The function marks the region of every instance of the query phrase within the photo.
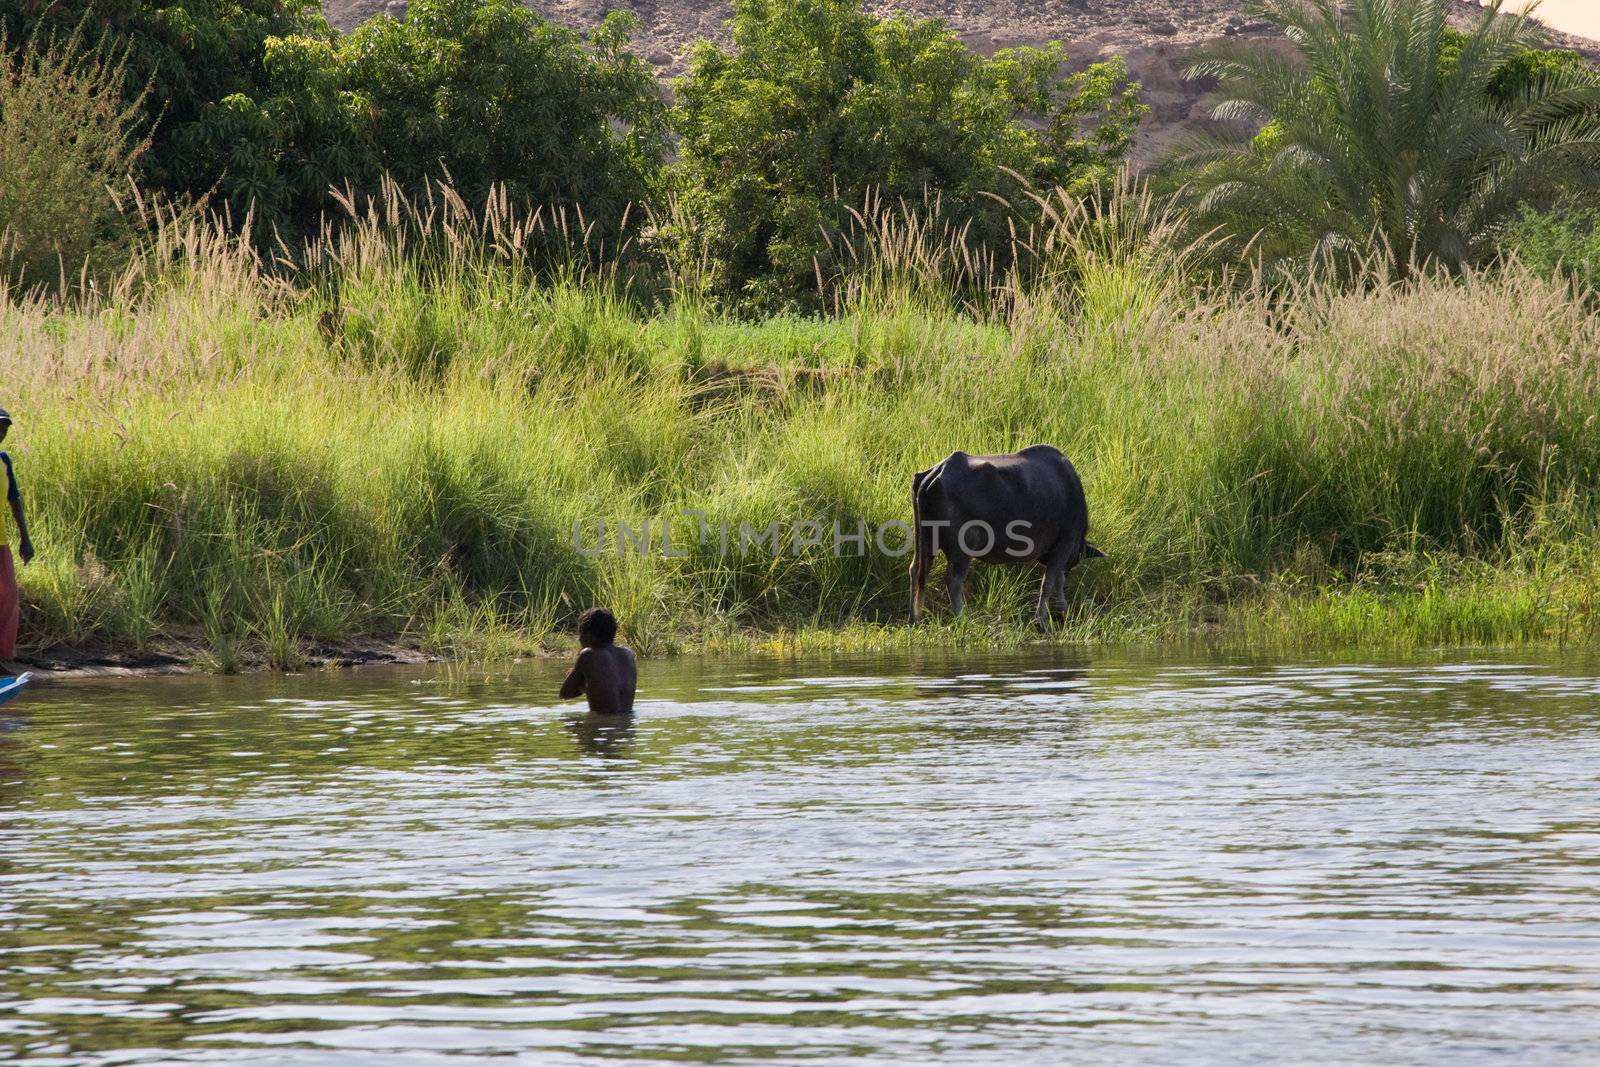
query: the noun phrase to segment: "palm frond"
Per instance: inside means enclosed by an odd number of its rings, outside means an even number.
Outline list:
[[[1242,127],[1271,127],[1271,137],[1253,138],[1248,128],[1185,145],[1168,163],[1188,173],[1188,203],[1198,226],[1231,235],[1223,246],[1281,250],[1298,247],[1309,263],[1366,265],[1370,253],[1399,270],[1466,267],[1493,253],[1493,236],[1524,203],[1567,183],[1600,183],[1600,76],[1565,69],[1524,88],[1514,99],[1496,101],[1491,90],[1505,63],[1537,39],[1537,24],[1491,0],[1465,35],[1452,39],[1449,29],[1454,0],[1265,0],[1254,7],[1286,35],[1296,54],[1287,59],[1234,44],[1205,51],[1190,64],[1190,72],[1220,79],[1211,114]]]

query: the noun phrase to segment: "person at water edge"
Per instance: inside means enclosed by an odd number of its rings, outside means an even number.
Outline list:
[[[8,453],[0,450],[0,464],[4,465],[9,519],[4,512],[0,512],[0,677],[18,672],[14,664],[20,615],[20,596],[10,544],[11,524],[15,524],[18,542],[18,552],[24,565],[32,560],[34,551],[28,531],[21,494],[15,475],[12,460]],[[0,443],[10,431],[12,419],[4,409],[0,409]]]
[[[631,649],[614,644],[618,626],[615,616],[604,607],[593,607],[583,613],[578,620],[578,633],[581,649],[577,660],[561,687],[560,698],[569,699],[581,694],[586,696],[590,713],[622,716],[632,712],[637,680],[635,655]]]

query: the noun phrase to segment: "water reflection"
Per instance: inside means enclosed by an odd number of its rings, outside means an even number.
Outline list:
[[[495,1055],[523,1062],[1031,1063],[1278,1062],[1314,1048],[1318,1062],[1585,1062],[1600,1037],[1600,889],[1592,798],[1600,773],[1600,665],[1581,660],[1372,663],[924,655],[807,662],[651,662],[638,715],[619,723],[529,699],[553,691],[558,664],[461,685],[419,671],[39,687],[0,724],[0,1057],[19,1063],[453,1064]]]
[[[635,714],[608,715],[591,712],[584,712],[567,716],[565,720],[568,731],[577,743],[580,751],[587,756],[603,758],[617,758],[625,756],[628,743],[635,738]]]

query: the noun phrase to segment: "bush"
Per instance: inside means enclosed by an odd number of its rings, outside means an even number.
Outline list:
[[[48,4],[27,0],[0,0],[0,21],[15,40],[53,33],[81,33],[86,40],[115,40],[122,59],[124,100],[139,100],[143,126],[153,134],[139,174],[142,186],[184,198],[217,195],[241,218],[254,204],[258,217],[269,223],[285,223],[294,205],[279,167],[301,107],[282,101],[270,110],[261,105],[275,96],[266,67],[267,43],[274,38],[300,37],[327,42],[334,37],[314,0],[230,0],[226,3],[159,0],[54,0]],[[323,183],[316,197],[318,207],[327,190]]]
[[[13,54],[0,30],[0,50],[6,57],[0,68],[0,268],[7,284],[67,287],[114,255],[127,233],[112,186],[127,180],[130,169],[148,144],[138,136],[141,100],[123,101],[124,53],[84,48],[76,35],[63,41],[33,39]]]
[[[1535,89],[1546,79],[1574,76],[1600,77],[1579,52],[1566,49],[1546,49],[1528,45],[1519,45],[1493,73],[1486,87],[1487,96],[1493,103],[1504,106],[1513,104],[1519,95]],[[1463,51],[1470,43],[1470,36],[1452,29],[1445,29],[1440,75],[1448,77],[1459,61]]]
[[[1549,211],[1540,212],[1528,207],[1506,235],[1505,246],[1525,263],[1547,277],[1562,274],[1592,289],[1600,290],[1600,207],[1571,198]]]
[[[379,15],[346,37],[333,31],[310,0],[236,0],[227,4],[138,2],[112,5],[93,0],[65,0],[47,5],[0,0],[0,22],[14,34],[78,31],[112,36],[123,50],[124,85],[155,132],[142,177],[150,187],[228,207],[236,225],[253,215],[259,236],[270,242],[275,230],[310,231],[329,202],[329,190],[348,185],[373,191],[386,170],[412,191],[447,172],[453,186],[474,199],[496,184],[533,203],[585,207],[590,219],[614,221],[650,191],[665,148],[665,109],[649,66],[627,52],[628,17],[612,16],[585,42],[511,0],[414,0],[403,19]]]
[[[674,124],[682,139],[673,181],[689,216],[704,220],[717,286],[773,306],[806,301],[843,253],[829,237],[872,195],[891,205],[903,199],[970,231],[971,244],[1006,250],[1012,211],[988,194],[1021,200],[1018,183],[1085,190],[1115,170],[1144,111],[1119,59],[1066,78],[1058,76],[1065,58],[1062,46],[1006,50],[989,60],[971,51],[940,21],[873,17],[855,0],[736,0],[732,52],[703,41],[693,54],[689,75],[677,81]]]

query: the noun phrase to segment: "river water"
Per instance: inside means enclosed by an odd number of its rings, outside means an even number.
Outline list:
[[[536,664],[486,678],[389,669],[300,676],[87,682],[35,688],[0,719],[0,1058],[17,1064],[234,1063],[285,1065],[655,1062],[801,1064],[1592,1064],[1600,1062],[1600,660],[1350,662],[1036,656],[646,662],[638,717],[629,725],[594,723],[553,701],[560,665]]]

